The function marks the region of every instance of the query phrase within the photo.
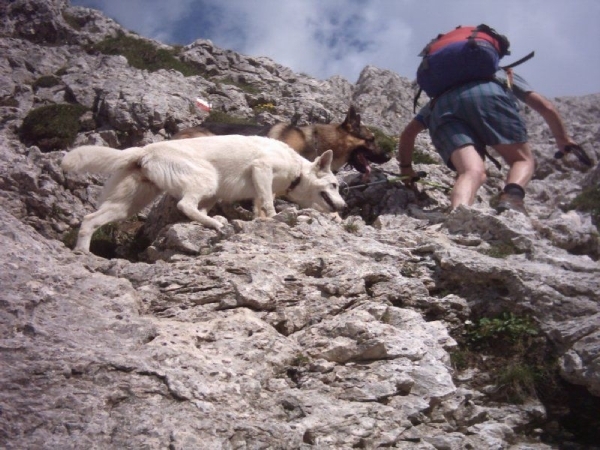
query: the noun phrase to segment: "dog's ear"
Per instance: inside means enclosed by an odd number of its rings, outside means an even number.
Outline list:
[[[357,132],[360,130],[361,116],[357,112],[354,106],[352,104],[349,109],[346,117],[344,121],[341,125],[341,127],[351,132],[352,131]]]
[[[326,150],[321,156],[316,159],[314,163],[314,167],[315,167],[317,172],[323,172],[331,171],[331,165],[333,158],[333,150]]]

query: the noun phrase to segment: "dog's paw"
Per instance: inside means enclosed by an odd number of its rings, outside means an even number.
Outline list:
[[[219,229],[229,224],[228,220],[224,217],[219,215],[214,215],[216,216],[211,217],[219,223]]]
[[[224,225],[218,230],[218,234],[220,238],[227,238],[235,234],[236,233],[234,225],[228,223]]]
[[[340,213],[334,212],[336,213],[330,213],[330,216],[329,216],[332,221],[338,224],[340,224],[344,221],[343,220],[339,214]]]

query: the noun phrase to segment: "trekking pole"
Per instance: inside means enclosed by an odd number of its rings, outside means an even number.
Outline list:
[[[367,187],[380,184],[388,183],[389,181],[387,178],[386,180],[382,180],[374,182],[350,186],[347,185],[343,187],[344,193],[352,189],[356,189],[364,187]]]
[[[348,194],[349,190],[381,184],[399,181],[404,181],[410,178],[408,175],[398,175],[382,170],[383,173],[388,174],[393,176],[388,176],[385,180],[381,180],[370,183],[348,186],[347,185],[342,188],[344,194]],[[420,171],[416,173],[416,176],[411,177],[411,181],[416,182],[434,187],[441,189],[447,194],[451,189],[451,187],[438,183],[422,179],[427,176],[427,173],[423,171]]]
[[[405,180],[408,179],[408,176],[396,176],[394,173],[392,178],[388,176],[385,180],[381,180],[369,183],[362,184],[350,186],[346,185],[342,188],[343,194],[347,194],[349,190],[372,186],[375,185],[383,184],[392,182]],[[416,177],[412,177],[415,182],[423,176],[427,176],[425,172],[419,172]],[[390,172],[382,171],[382,172],[387,174]]]
[[[413,182],[417,182],[421,184],[441,189],[446,193],[450,192],[452,189],[452,187],[439,183],[423,179],[427,176],[427,173],[423,171],[420,171],[416,173],[417,176],[412,179]],[[397,176],[389,171],[381,170],[383,173],[393,175],[395,176],[390,179],[390,181],[394,181],[398,180],[401,181],[407,179],[407,176]]]
[[[593,162],[585,152],[581,146],[575,144],[573,145],[566,145],[562,151],[560,150],[555,153],[554,158],[559,159],[563,158],[567,153],[573,152],[580,162],[589,167],[593,166]]]

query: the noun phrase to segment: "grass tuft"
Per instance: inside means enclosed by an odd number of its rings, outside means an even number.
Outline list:
[[[199,69],[192,65],[182,61],[176,56],[180,51],[179,47],[172,50],[158,48],[152,42],[126,35],[121,32],[115,37],[110,37],[87,48],[88,52],[98,52],[109,55],[122,55],[127,58],[130,65],[141,70],[147,70],[151,73],[161,69],[167,70],[172,69],[180,72],[185,76],[203,75]]]
[[[57,104],[53,105],[47,105],[31,110],[25,118],[22,125],[19,129],[19,136],[21,141],[27,145],[36,145],[44,152],[66,149],[71,146],[81,128],[79,118],[89,109],[84,106],[75,104]]]

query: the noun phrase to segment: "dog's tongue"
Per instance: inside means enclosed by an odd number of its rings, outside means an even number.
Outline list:
[[[371,168],[369,161],[366,159],[362,153],[359,153],[358,158],[359,162],[364,165],[365,171],[363,177],[364,180],[368,180],[370,178]]]

